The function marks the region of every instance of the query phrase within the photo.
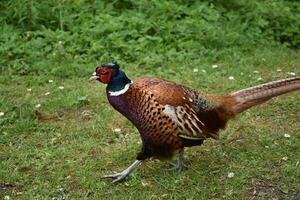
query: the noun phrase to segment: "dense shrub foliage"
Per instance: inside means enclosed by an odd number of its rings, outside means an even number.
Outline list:
[[[67,0],[63,1],[59,0],[36,1],[32,0],[1,0],[0,5],[0,21],[1,25],[0,36],[0,59],[1,71],[5,71],[10,73],[27,74],[31,73],[35,74],[44,73],[71,75],[84,73],[85,66],[113,60],[134,64],[138,66],[144,65],[159,66],[163,63],[182,62],[188,62],[200,63],[204,59],[217,60],[232,53],[232,49],[239,48],[241,53],[246,52],[261,45],[285,45],[291,48],[300,48],[300,5],[299,1],[269,0],[237,1],[237,0],[176,1],[145,0],[137,1],[124,0],[116,1],[79,0],[75,1]]]

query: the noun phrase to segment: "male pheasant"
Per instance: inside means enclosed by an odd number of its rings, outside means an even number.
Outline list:
[[[108,63],[98,67],[89,80],[98,80],[103,83],[108,84],[106,89],[108,100],[113,107],[131,121],[136,127],[140,133],[142,141],[142,148],[141,152],[137,154],[136,160],[126,169],[120,173],[102,177],[105,178],[112,178],[114,182],[122,180],[141,164],[142,161],[152,156],[170,158],[175,151],[179,151],[179,158],[175,169],[182,170],[184,166],[183,153],[184,147],[189,147],[202,144],[205,139],[210,138],[218,139],[218,130],[225,128],[227,121],[243,111],[251,107],[262,103],[276,96],[300,89],[300,76],[271,82],[242,90],[223,96],[208,95],[170,81],[163,80],[156,78],[143,78],[131,81],[120,68],[118,64],[114,63]]]

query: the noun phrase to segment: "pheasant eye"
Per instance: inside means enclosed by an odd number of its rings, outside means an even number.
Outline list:
[[[108,71],[104,69],[102,69],[101,74],[103,74],[103,75],[108,73]]]

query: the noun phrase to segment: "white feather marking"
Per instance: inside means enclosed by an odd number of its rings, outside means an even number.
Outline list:
[[[200,122],[200,123],[204,125],[194,114],[194,113],[191,114],[186,112],[185,108],[181,106],[174,107],[169,105],[165,105],[165,108],[163,112],[171,118],[177,125],[177,126],[181,128],[183,132],[194,136],[180,135],[181,137],[185,136],[186,139],[193,139],[195,140],[199,134],[199,133],[203,133],[201,129],[194,120],[196,120]],[[179,121],[178,118],[181,118],[189,127],[189,131],[185,128],[184,124]],[[184,112],[187,116],[187,119],[182,119]],[[192,137],[195,136],[196,138]]]
[[[197,130],[198,131],[201,133],[202,133],[202,131],[195,122],[194,120],[191,120],[191,122]],[[193,131],[194,133],[194,129],[192,129]],[[197,118],[194,119],[197,120]],[[198,121],[199,121],[199,120],[198,119]],[[197,136],[197,133],[196,134]]]
[[[191,140],[202,140],[205,138],[193,137],[192,137],[185,135],[180,134],[179,136],[182,138],[188,139]]]
[[[204,126],[206,125],[201,121],[199,120],[197,116],[193,113],[194,114],[192,114],[194,119],[197,119],[195,120],[199,122]]]
[[[165,108],[163,112],[167,115],[178,125],[180,124],[176,115],[174,107],[167,104],[166,106],[165,104]]]
[[[198,126],[194,124],[192,119],[191,119],[189,115],[188,116],[188,120],[185,120],[185,121],[191,130],[192,130],[192,134],[195,136],[197,136],[197,133],[195,129],[191,126],[190,122],[193,122],[191,123],[195,125],[195,127],[199,130],[200,134],[202,131],[198,129],[200,128],[196,127]]]
[[[133,82],[126,84],[124,88],[118,91],[109,91],[109,95],[112,96],[118,96],[123,94],[128,91],[128,90],[130,86]]]

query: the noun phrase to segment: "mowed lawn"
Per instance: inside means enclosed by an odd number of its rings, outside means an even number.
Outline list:
[[[59,77],[41,74],[37,75],[13,75],[6,73],[0,75],[0,125],[0,199],[7,199],[273,199],[300,199],[300,92],[296,92],[276,98],[240,115],[229,123],[227,129],[221,132],[220,141],[208,140],[201,146],[186,149],[186,158],[190,167],[181,173],[161,170],[168,166],[169,160],[149,159],[135,172],[123,182],[111,185],[110,180],[101,180],[102,175],[122,170],[132,162],[141,146],[139,134],[132,124],[110,107],[105,94],[105,86],[95,82],[88,82],[89,75],[94,71],[94,65],[82,66],[87,73],[65,78],[63,74]],[[132,79],[144,76],[157,77],[174,81],[212,94],[223,94],[265,82],[300,74],[300,53],[286,48],[273,49],[261,47],[253,50],[238,59],[231,59],[230,54],[218,62],[198,62],[198,64],[185,62],[145,67],[124,62],[120,65]]]

